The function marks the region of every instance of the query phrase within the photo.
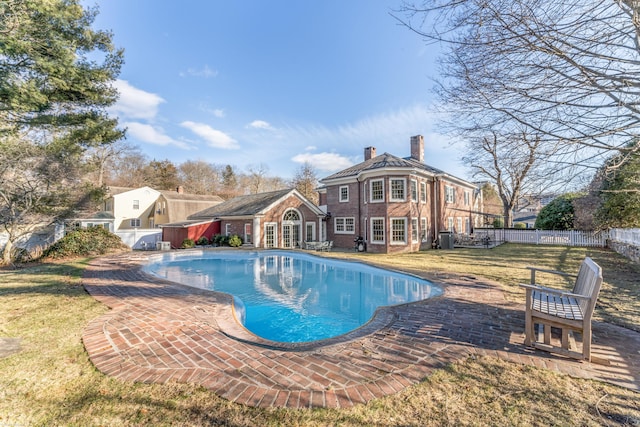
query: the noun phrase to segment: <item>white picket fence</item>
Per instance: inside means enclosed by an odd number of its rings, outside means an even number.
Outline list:
[[[640,228],[624,228],[626,229],[618,228],[613,228],[609,230],[609,238],[610,240],[626,244],[633,246],[640,247]]]
[[[499,242],[507,242],[533,244],[542,245],[546,244],[551,245],[579,246],[584,247],[606,247],[609,235],[607,231],[596,232],[571,230],[567,231],[542,230],[528,229],[504,229],[482,228],[475,228],[473,234],[484,236],[488,236],[492,241]]]

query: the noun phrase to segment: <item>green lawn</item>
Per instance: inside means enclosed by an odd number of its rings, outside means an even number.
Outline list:
[[[491,425],[502,426],[525,425],[640,425],[640,394],[595,381],[579,380],[547,371],[490,358],[467,359],[436,372],[423,382],[395,395],[343,410],[319,409],[314,410],[256,409],[228,402],[200,387],[187,384],[150,385],[125,382],[104,376],[91,365],[81,342],[81,331],[88,321],[108,310],[84,292],[80,282],[84,261],[55,264],[33,264],[17,270],[0,270],[0,338],[20,339],[21,352],[0,359],[0,425],[47,425],[110,426],[133,425],[319,426],[334,425],[357,426]],[[598,249],[504,245],[494,249],[436,251],[392,256],[333,252],[328,255],[356,259],[409,271],[482,276],[502,284],[509,298],[520,301],[524,294],[515,284],[528,280],[527,264],[575,272],[582,257],[589,254],[604,267],[605,283],[597,309],[598,318],[635,328],[640,322],[639,287],[640,267],[609,251]]]

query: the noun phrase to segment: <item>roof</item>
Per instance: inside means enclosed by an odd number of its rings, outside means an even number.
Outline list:
[[[188,217],[189,221],[198,219],[202,220],[217,217],[230,217],[253,216],[266,210],[275,203],[292,194],[300,198],[316,210],[320,214],[322,213],[317,206],[310,202],[294,189],[285,189],[276,191],[240,196],[229,200],[212,207],[199,212]]]
[[[342,178],[356,176],[364,172],[378,169],[391,168],[406,168],[419,169],[432,174],[444,174],[444,171],[438,169],[425,164],[413,158],[401,158],[385,152],[370,159],[357,164],[322,179],[321,181],[330,180],[338,178]]]
[[[186,228],[190,226],[204,224],[209,223],[214,221],[214,219],[209,219],[205,220],[189,220],[157,225],[161,228]]]
[[[192,194],[180,193],[174,190],[160,190],[161,195],[164,196],[167,201],[186,201],[209,202],[222,202],[225,200],[217,195],[202,195]]]

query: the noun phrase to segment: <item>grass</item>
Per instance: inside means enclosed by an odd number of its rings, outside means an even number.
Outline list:
[[[30,265],[22,269],[0,271],[0,337],[20,338],[22,347],[20,352],[0,359],[0,425],[94,425],[107,426],[134,425],[317,426],[336,425],[353,426],[494,425],[498,426],[527,425],[640,425],[640,394],[596,381],[580,380],[547,371],[490,358],[467,359],[437,371],[423,382],[394,395],[344,410],[322,409],[311,410],[257,409],[231,403],[200,387],[188,384],[155,385],[126,382],[107,377],[97,371],[89,361],[79,337],[87,322],[108,310],[84,292],[79,280],[87,260],[72,262]],[[486,277],[502,284],[509,298],[520,299],[523,293],[514,284],[528,280],[528,272],[522,268],[531,264],[569,271],[577,269],[579,259],[587,253],[604,267],[606,285],[597,311],[600,318],[620,324],[638,327],[639,291],[633,278],[640,276],[640,267],[609,251],[593,249],[507,245],[490,250],[430,251],[418,254],[386,255],[335,253],[329,255],[357,259],[415,272],[431,271],[440,274],[459,274]]]

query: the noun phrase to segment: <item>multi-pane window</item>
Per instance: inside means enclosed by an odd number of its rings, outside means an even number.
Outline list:
[[[347,186],[343,186],[339,187],[339,193],[340,191],[339,200],[341,202],[348,202],[349,200],[349,187]]]
[[[138,218],[132,218],[134,219],[130,219],[130,226],[133,227],[140,227],[141,223],[140,219]]]
[[[455,203],[455,188],[451,186],[446,185],[445,188],[445,201],[448,203]]]
[[[391,218],[391,243],[406,243],[406,218]]]
[[[425,218],[421,218],[421,238],[424,240],[426,240],[427,234],[427,219]]]
[[[413,218],[411,221],[411,223],[412,231],[411,229],[412,242],[414,242],[414,243],[419,241],[418,232],[418,220],[417,218]]]
[[[426,194],[427,196],[426,184],[425,182],[421,182],[420,185],[420,198],[421,202],[426,203]]]
[[[140,205],[139,200],[133,200],[133,208],[134,210],[138,210],[140,207]]]
[[[306,225],[305,241],[309,242],[314,241],[315,241],[315,234],[316,236],[315,228],[316,224],[312,222],[307,222]]]
[[[418,193],[417,187],[417,183],[415,180],[411,180],[410,182],[411,200],[415,202],[418,200],[418,196],[417,191]]]
[[[462,225],[462,218],[458,217],[457,219],[456,217],[456,232],[459,233],[463,232]]]
[[[470,204],[470,192],[468,191],[464,191],[464,204],[465,206],[469,206]]]
[[[453,231],[454,224],[454,220],[453,217],[448,217],[447,220],[447,230],[452,231]]]
[[[390,197],[392,201],[405,201],[405,179],[390,179],[391,193],[391,197]]]
[[[371,241],[378,243],[384,243],[385,239],[385,227],[384,218],[371,218]]]
[[[334,222],[335,226],[335,233],[340,234],[353,234],[355,231],[355,221],[353,217],[337,217]]]
[[[370,184],[370,200],[373,202],[380,202],[384,201],[384,180],[372,180]]]

